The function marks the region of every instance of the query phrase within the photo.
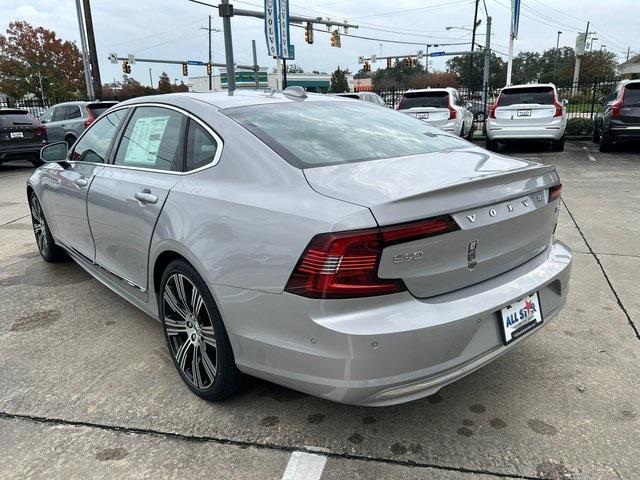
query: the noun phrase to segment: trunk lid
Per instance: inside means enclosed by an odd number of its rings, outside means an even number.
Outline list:
[[[380,226],[390,225],[450,214],[461,228],[457,231],[386,247],[383,252],[378,271],[379,278],[402,278],[413,296],[422,298],[449,292],[487,279],[516,267],[544,251],[550,243],[557,217],[557,201],[549,203],[548,187],[558,183],[559,178],[553,167],[489,153],[479,148],[314,168],[303,170],[312,189],[324,195],[369,207]]]
[[[625,88],[623,100],[623,104],[617,119],[627,125],[636,125],[640,124],[640,83],[633,83],[627,85]]]
[[[495,119],[492,123],[496,126],[511,126],[534,127],[544,126],[550,123],[553,119],[556,113],[555,98],[555,93],[552,87],[548,86],[541,86],[537,87],[521,87],[507,88],[503,89],[497,101],[497,105],[495,109]]]
[[[15,144],[19,145],[37,143],[42,143],[44,130],[39,122],[25,110],[13,110],[5,109],[0,111],[0,143],[7,145]]]
[[[448,121],[450,114],[449,107],[450,101],[449,96],[449,92],[442,90],[436,90],[432,91],[426,91],[406,92],[402,99],[399,108],[401,112],[415,117],[435,126],[442,126]]]

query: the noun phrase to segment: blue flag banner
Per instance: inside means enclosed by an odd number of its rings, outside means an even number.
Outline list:
[[[512,11],[511,14],[511,30],[513,37],[517,39],[518,35],[519,22],[520,8],[521,0],[511,0]]]
[[[276,5],[275,0],[265,0],[264,4],[265,6],[265,15],[264,24],[265,36],[268,53],[273,57],[278,57],[279,47],[279,42],[278,35],[279,31],[278,22],[278,16],[276,10]]]

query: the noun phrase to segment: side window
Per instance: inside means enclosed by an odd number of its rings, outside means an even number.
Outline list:
[[[80,118],[81,114],[80,107],[76,105],[70,105],[69,107],[68,105],[67,119],[73,119]]]
[[[210,163],[214,160],[217,151],[218,145],[215,139],[200,125],[196,121],[190,120],[189,126],[187,145],[186,171],[197,169]]]
[[[61,105],[54,108],[53,116],[52,121],[57,122],[55,121],[60,121],[65,120],[67,107],[65,105]]]
[[[123,135],[114,162],[117,165],[145,168],[168,171],[180,171],[182,167],[182,162],[180,145],[183,129],[186,122],[186,117],[178,112],[162,107],[138,107],[132,115]]]
[[[107,154],[113,138],[117,131],[120,124],[127,114],[127,109],[122,109],[111,113],[93,124],[77,143],[70,156],[70,160],[98,163],[105,163]]]

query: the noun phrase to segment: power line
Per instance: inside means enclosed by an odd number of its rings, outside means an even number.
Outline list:
[[[356,17],[351,17],[352,19],[356,19],[378,17],[384,17],[402,15],[419,11],[435,9],[443,7],[449,7],[466,3],[470,3],[476,0],[456,0],[450,1],[444,3],[402,10],[398,10],[381,13],[377,14],[373,14]]]

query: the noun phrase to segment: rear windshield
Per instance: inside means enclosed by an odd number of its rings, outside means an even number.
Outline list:
[[[449,104],[449,96],[448,92],[408,92],[403,97],[399,109],[401,110],[419,107],[424,107],[447,108]]]
[[[116,104],[117,103],[102,103],[100,104],[91,104],[87,105],[87,109],[88,107],[96,118],[106,111],[107,110]]]
[[[517,104],[537,104],[550,105],[554,104],[554,90],[550,87],[528,87],[526,88],[515,88],[503,89],[499,97],[498,104],[500,106],[509,106]]]
[[[28,114],[6,114],[0,113],[0,127],[26,126],[34,126],[38,124],[34,117]]]
[[[340,94],[336,96],[338,96],[348,98],[357,99],[361,98],[358,95],[354,94]]]
[[[634,84],[629,84],[625,87],[624,98],[624,106],[640,106],[640,83],[632,83]]]
[[[299,168],[307,168],[443,151],[470,146],[466,141],[448,134],[417,119],[399,112],[363,102],[313,101],[309,102],[284,103],[232,108],[222,112],[245,127],[273,149],[291,164]]]

